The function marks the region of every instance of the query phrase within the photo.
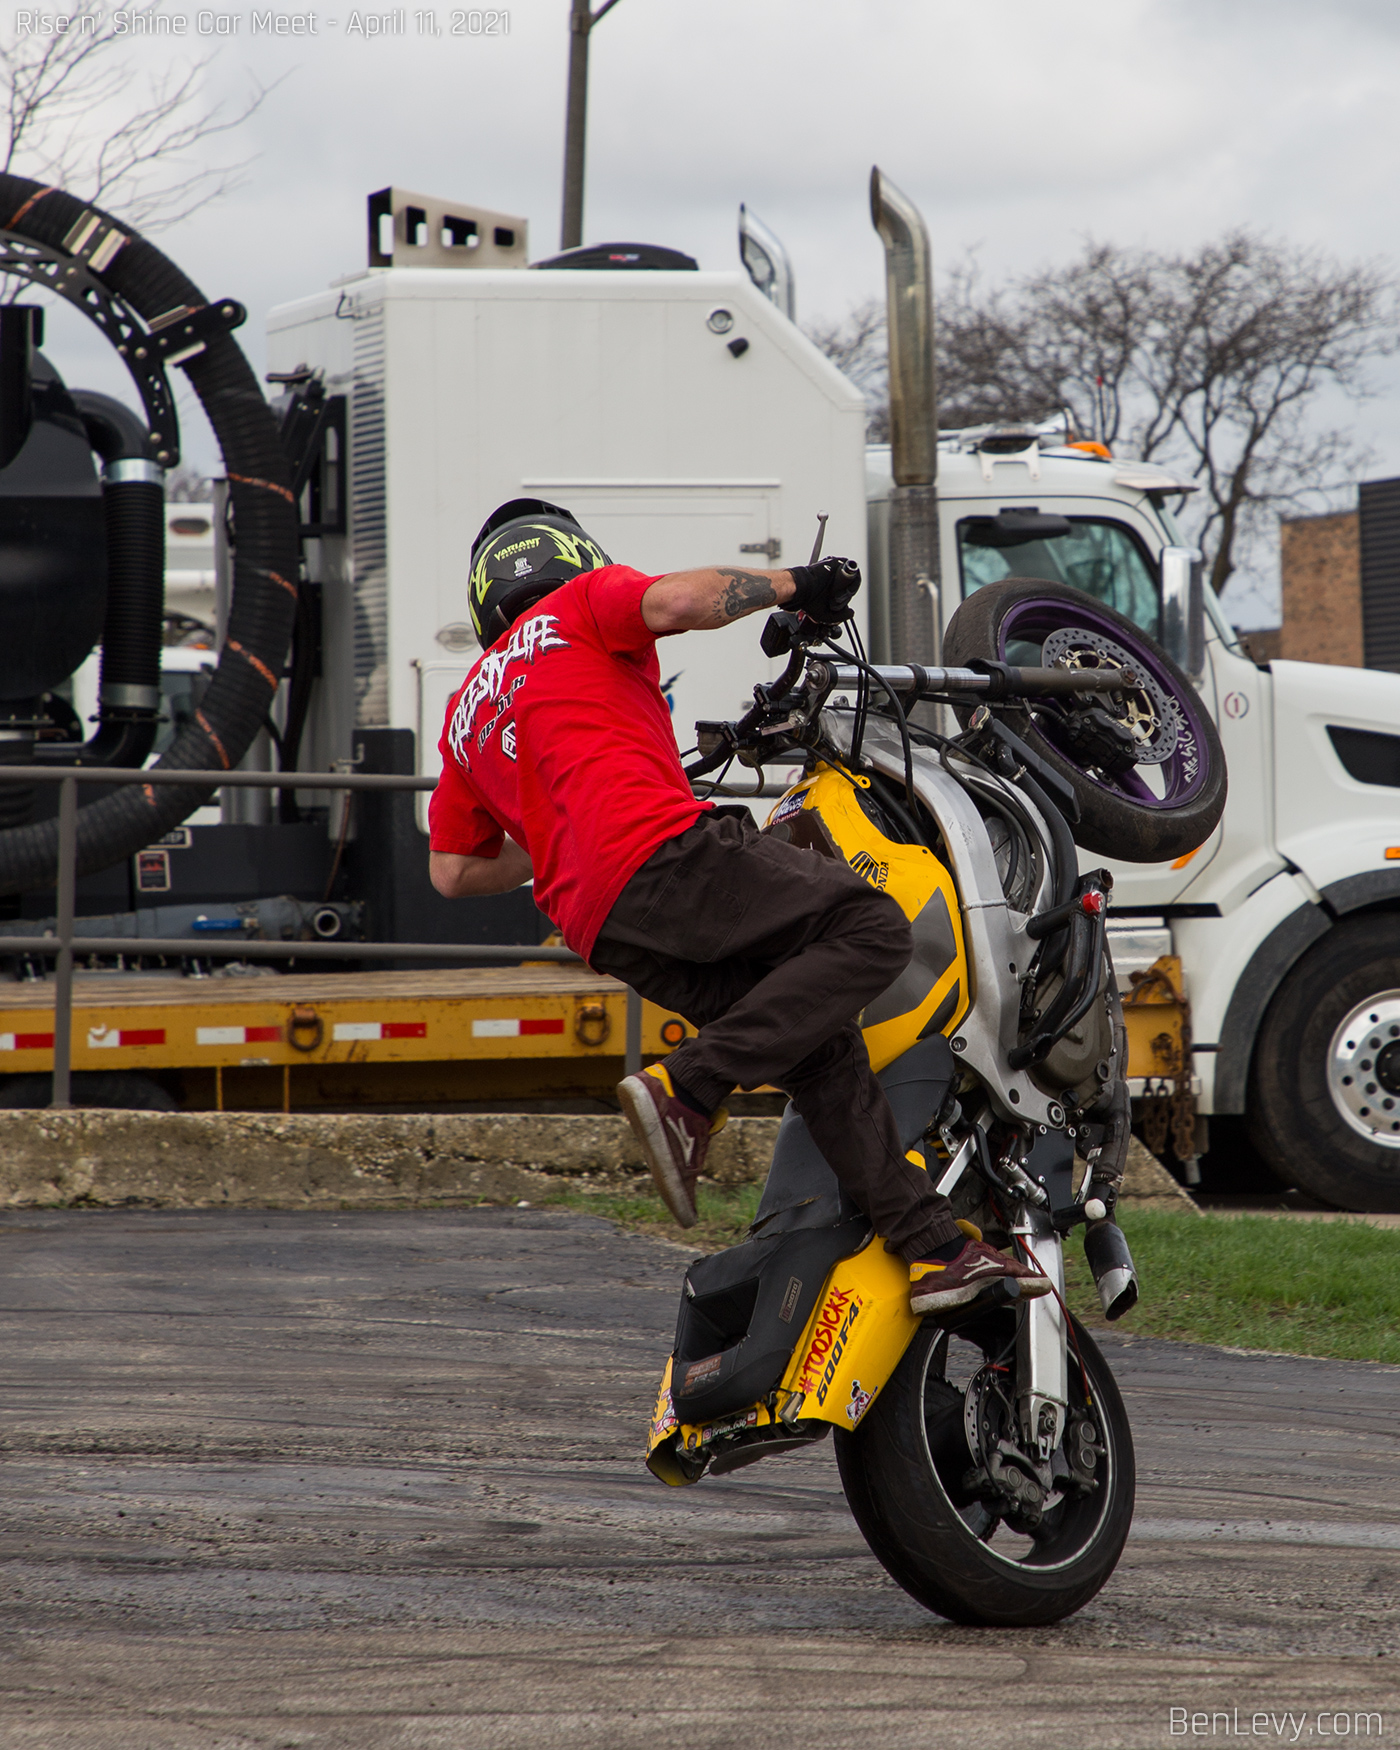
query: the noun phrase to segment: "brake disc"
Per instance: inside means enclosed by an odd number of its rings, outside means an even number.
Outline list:
[[[1044,639],[1041,661],[1046,666],[1098,671],[1114,668],[1133,671],[1137,680],[1114,699],[1101,695],[1097,702],[1128,728],[1137,744],[1137,764],[1163,764],[1176,750],[1181,719],[1174,702],[1130,650],[1104,634],[1084,628],[1064,627],[1053,632]]]
[[[1039,1526],[1044,1510],[1059,1497],[1053,1493],[1048,1472],[1039,1475],[1040,1467],[1021,1450],[1014,1438],[1014,1418],[1001,1387],[1005,1370],[987,1363],[970,1380],[964,1396],[964,1432],[974,1464],[963,1483],[983,1498],[995,1501],[997,1510],[1011,1527],[1029,1535]]]

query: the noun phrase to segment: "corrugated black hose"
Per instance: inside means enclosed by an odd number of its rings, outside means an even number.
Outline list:
[[[235,766],[266,718],[285,660],[297,599],[297,521],[288,469],[274,417],[246,360],[230,334],[216,329],[208,333],[204,350],[182,364],[216,434],[229,483],[236,540],[228,633],[217,668],[199,708],[158,764],[217,773]],[[128,786],[88,804],[78,815],[78,870],[88,874],[133,854],[179,823],[217,789],[217,781],[195,787]],[[149,326],[176,309],[202,310],[209,303],[200,290],[151,244],[128,232],[127,239],[98,277]],[[125,232],[115,219],[60,191],[15,176],[0,176],[0,229],[62,251],[65,238],[81,236],[90,217]],[[0,832],[0,894],[48,886],[56,876],[57,822],[49,821]]]
[[[103,462],[103,501],[108,560],[108,591],[102,638],[98,730],[79,750],[57,746],[48,755],[57,762],[130,766],[142,765],[155,741],[161,708],[160,676],[164,602],[164,473],[151,454],[151,444],[144,420],[122,402],[100,393],[79,390],[71,393],[93,447]]]

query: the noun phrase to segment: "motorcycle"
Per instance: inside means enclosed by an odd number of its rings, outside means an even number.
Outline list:
[[[770,616],[761,644],[788,664],[738,723],[700,723],[697,780],[722,767],[804,762],[803,775],[775,805],[763,830],[819,854],[839,856],[904,909],[915,943],[906,972],[861,1015],[864,1038],[911,1158],[931,1174],[963,1222],[1051,1279],[1052,1293],[1028,1299],[1008,1280],[956,1311],[920,1318],[910,1313],[908,1272],[846,1195],[791,1105],[784,1115],[755,1219],[743,1243],[691,1264],[647,1439],[647,1465],[663,1483],[682,1487],[833,1436],[842,1488],[865,1541],[892,1577],[922,1605],[958,1623],[1017,1627],[1058,1621],[1092,1599],[1114,1570],[1130,1530],[1135,1488],[1133,1440],[1121,1397],[1098,1346],[1065,1305],[1063,1244],[1077,1226],[1107,1320],[1135,1304],[1139,1285],[1127,1242],[1114,1217],[1131,1122],[1122,1013],[1105,934],[1112,875],[1079,871],[1076,841],[1152,862],[1196,848],[1221,817],[1226,791],[1220,740],[1188,678],[1149,637],[1105,605],[1066,586],[1011,580],[980,589],[949,623],[943,667],[869,664],[857,640],[788,612]]]

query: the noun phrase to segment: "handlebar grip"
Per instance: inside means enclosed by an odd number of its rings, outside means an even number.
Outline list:
[[[692,780],[706,775],[733,757],[734,751],[731,747],[725,745],[690,765],[682,768],[685,776]]]
[[[1072,670],[1053,668],[1013,668],[1007,670],[1007,692],[1028,697],[1062,697],[1087,692],[1108,692],[1139,686],[1142,681],[1135,670]]]

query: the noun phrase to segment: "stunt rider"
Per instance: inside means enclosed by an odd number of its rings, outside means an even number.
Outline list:
[[[915,1313],[963,1305],[1000,1277],[1018,1278],[1026,1295],[1044,1291],[1049,1281],[962,1231],[925,1171],[906,1158],[889,1105],[870,1067],[857,1016],[903,972],[912,952],[911,930],[900,908],[843,863],[760,834],[745,810],[720,811],[693,796],[678,757],[668,707],[659,687],[658,638],[692,629],[714,629],[778,605],[831,625],[847,618],[855,588],[838,559],[786,570],[699,569],[652,577],[613,563],[567,511],[538,499],[506,502],[488,518],[473,546],[468,608],[485,651],[448,707],[442,740],[443,776],[430,804],[430,879],[445,898],[502,893],[534,878],[534,898],[580,956],[700,1028],[664,1061],[623,1080],[617,1091],[665,1204],[683,1228],[696,1221],[695,1185],[732,1090],[772,1084],[785,1089],[842,1185],[895,1253],[909,1262]]]

